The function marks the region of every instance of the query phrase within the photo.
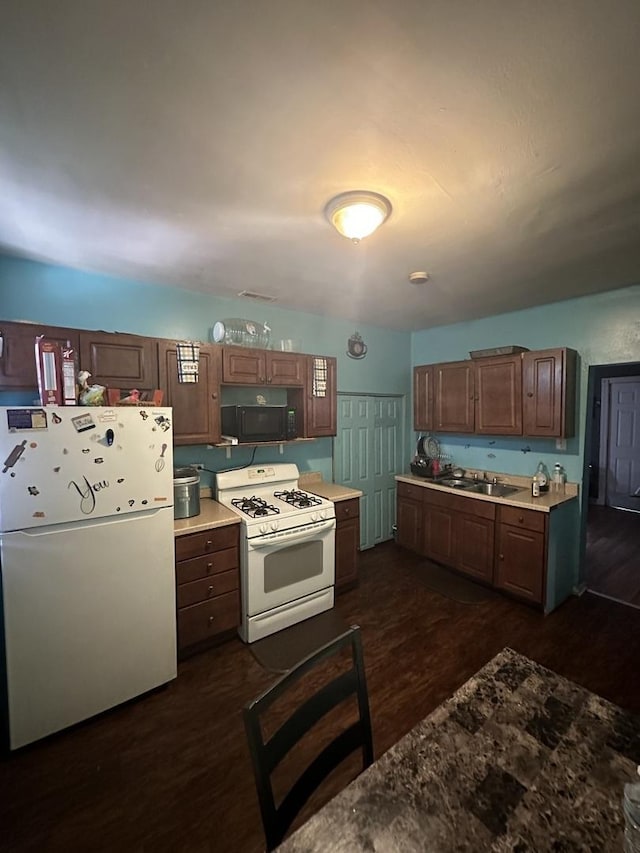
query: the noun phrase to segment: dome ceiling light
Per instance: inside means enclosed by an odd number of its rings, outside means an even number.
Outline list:
[[[325,217],[336,229],[339,233],[357,244],[362,239],[372,234],[389,216],[392,210],[391,204],[388,199],[380,194],[369,191],[348,191],[340,194],[329,201],[325,208]]]

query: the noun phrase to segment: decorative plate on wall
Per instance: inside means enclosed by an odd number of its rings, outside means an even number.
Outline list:
[[[347,346],[347,355],[352,358],[357,359],[364,358],[367,352],[367,347],[359,333],[357,331],[348,339]]]

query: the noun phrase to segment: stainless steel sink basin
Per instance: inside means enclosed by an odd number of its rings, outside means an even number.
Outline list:
[[[472,483],[468,490],[477,492],[483,494],[498,497],[505,497],[521,490],[519,487],[498,483]]]
[[[522,490],[518,487],[500,483],[495,483],[483,481],[479,482],[466,478],[445,477],[431,481],[436,485],[440,485],[445,487],[458,489],[470,492],[474,492],[496,497],[505,497]]]
[[[466,479],[449,477],[451,478],[444,478],[432,481],[437,485],[440,485],[452,488],[466,489],[474,485],[473,481]]]

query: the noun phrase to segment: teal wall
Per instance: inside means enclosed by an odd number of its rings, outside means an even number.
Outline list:
[[[509,473],[532,476],[539,461],[543,459],[550,471],[557,461],[564,466],[570,481],[582,482],[583,468],[587,386],[589,365],[640,361],[640,285],[464,323],[417,332],[412,335],[411,354],[412,364],[434,363],[468,358],[470,351],[505,345],[518,345],[534,350],[557,347],[575,348],[579,355],[579,378],[576,437],[568,440],[566,450],[557,450],[555,440],[521,438],[438,435],[443,448],[461,467],[482,468]]]
[[[518,345],[534,350],[567,346],[577,351],[579,376],[576,406],[576,436],[567,440],[565,450],[557,449],[555,440],[522,438],[438,435],[442,449],[455,463],[463,467],[532,476],[539,461],[545,461],[550,472],[556,462],[563,464],[569,480],[580,484],[580,511],[572,542],[564,542],[566,562],[571,568],[574,582],[581,582],[585,575],[584,559],[588,508],[588,494],[583,482],[587,414],[586,410],[589,366],[640,361],[640,286],[635,286],[474,321],[413,333],[411,359],[413,365],[455,360],[467,358],[470,351],[505,345]]]
[[[374,326],[356,325],[348,319],[336,319],[283,309],[271,304],[255,304],[247,300],[232,300],[170,287],[103,276],[7,256],[0,256],[0,319],[35,322],[79,328],[126,332],[179,340],[188,339],[207,341],[214,323],[224,318],[243,317],[270,324],[274,341],[289,337],[299,342],[301,352],[337,356],[338,391],[363,394],[402,394],[408,403],[411,385],[410,334]],[[277,448],[257,448],[255,462],[294,461],[301,470],[320,470],[328,480],[332,474],[332,439],[323,439],[293,447],[285,446],[283,455],[279,456]],[[252,451],[244,449],[233,451],[230,461],[222,449],[177,448],[176,462],[199,461],[214,470],[248,463]],[[357,329],[368,347],[366,358],[355,360],[346,356],[347,340]],[[7,396],[0,394],[0,404],[30,404],[32,394]]]

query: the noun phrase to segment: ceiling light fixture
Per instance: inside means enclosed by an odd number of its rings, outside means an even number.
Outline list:
[[[325,217],[336,229],[339,233],[357,244],[362,239],[372,234],[389,216],[392,210],[391,204],[388,199],[380,194],[370,191],[349,191],[332,198],[325,207]]]

